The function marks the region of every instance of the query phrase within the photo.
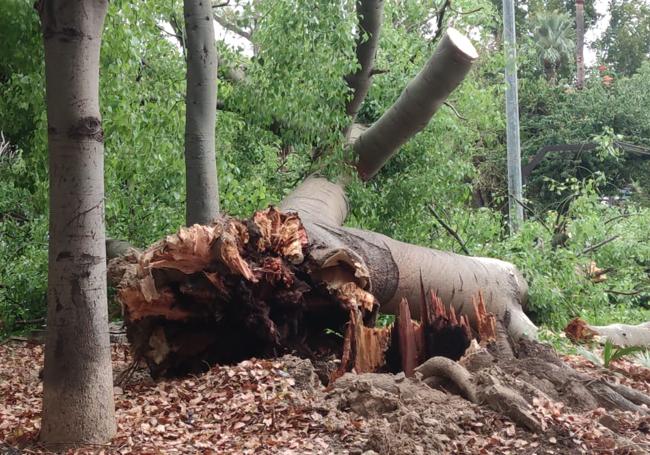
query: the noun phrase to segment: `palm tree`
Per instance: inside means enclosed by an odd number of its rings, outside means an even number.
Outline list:
[[[555,11],[550,12],[544,12],[537,14],[535,18],[534,35],[537,51],[546,76],[549,81],[554,82],[557,80],[557,74],[561,67],[572,57],[575,44],[573,38],[572,21],[568,14]]]

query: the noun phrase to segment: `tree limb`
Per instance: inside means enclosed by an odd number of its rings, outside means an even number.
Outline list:
[[[433,204],[429,206],[429,208],[431,213],[439,224],[458,242],[461,248],[466,255],[471,256],[471,254],[464,242],[456,231],[447,224],[441,216],[437,213]]]
[[[416,77],[411,80],[398,99],[374,124],[359,137],[353,146],[358,158],[357,171],[362,180],[371,179],[397,151],[404,144],[413,136],[424,128],[446,98],[464,79],[478,55],[470,40],[451,27],[444,36],[433,55]]]
[[[522,167],[522,177],[524,181],[528,179],[533,170],[541,163],[548,153],[553,152],[561,152],[566,153],[588,151],[594,150],[599,146],[595,143],[583,143],[581,144],[560,144],[543,146],[530,158],[528,163]],[[617,148],[629,153],[650,157],[650,148],[622,141],[614,141],[613,145]]]
[[[586,248],[579,253],[582,255],[584,255],[588,253],[592,252],[601,247],[619,238],[621,236],[617,235],[608,238],[591,246]]]
[[[446,101],[443,104],[452,110],[452,111],[456,116],[458,118],[461,120],[466,121],[467,119],[461,115],[453,105],[453,104],[450,103]]]
[[[369,90],[372,76],[380,71],[373,68],[383,19],[384,0],[357,0],[356,5],[356,10],[359,26],[358,35],[356,41],[356,55],[359,66],[358,70],[354,73],[346,76],[346,81],[353,93],[346,106],[346,113],[354,120]]]
[[[232,32],[252,42],[252,34],[229,21],[215,12],[213,15],[215,21],[227,30]]]
[[[435,43],[439,39],[442,34],[444,17],[447,9],[451,7],[451,0],[445,0],[442,6],[437,13],[437,17],[436,26],[437,26],[436,31],[430,43]]]

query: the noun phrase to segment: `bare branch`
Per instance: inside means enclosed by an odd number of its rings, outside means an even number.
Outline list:
[[[451,0],[445,0],[442,6],[439,10],[437,14],[437,21],[436,25],[437,25],[436,31],[430,43],[434,43],[441,37],[443,29],[443,24],[444,18],[447,8],[451,8]]]
[[[443,104],[451,109],[456,116],[461,120],[466,121],[467,119],[461,115],[453,105],[449,102],[445,101]]]
[[[471,256],[471,254],[466,245],[457,232],[447,224],[441,216],[437,213],[434,205],[432,203],[429,207],[431,213],[439,224],[458,242],[461,248],[466,255]]]
[[[388,73],[390,71],[386,69],[372,69],[370,72],[370,76],[371,76]]]
[[[592,252],[601,247],[619,238],[621,236],[617,235],[608,238],[589,247],[584,249],[580,254],[583,255]]]
[[[168,36],[172,37],[176,39],[182,44],[182,36],[179,35],[174,33],[171,33],[166,30],[162,27],[158,25],[156,27],[162,32]]]
[[[213,16],[216,22],[218,23],[227,30],[232,32],[252,42],[252,34],[233,23],[224,18],[224,17],[214,13]]]

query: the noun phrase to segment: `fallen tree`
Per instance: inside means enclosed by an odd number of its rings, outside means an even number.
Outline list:
[[[187,319],[193,310],[202,316],[205,308],[186,309],[179,313],[179,300],[202,301],[198,293],[207,292],[203,300],[218,299],[225,301],[247,297],[249,307],[256,307],[269,293],[283,305],[302,310],[317,306],[325,299],[355,303],[362,311],[362,318],[370,327],[380,305],[383,312],[395,314],[403,298],[410,306],[409,311],[415,318],[420,317],[421,288],[432,290],[459,315],[465,316],[470,324],[477,325],[473,301],[482,291],[487,311],[499,318],[509,317],[508,331],[513,338],[535,337],[536,328],[523,312],[527,289],[526,282],[513,265],[496,259],[468,257],[407,244],[377,233],[342,226],[347,216],[348,206],[343,187],[319,176],[310,176],[281,202],[279,211],[273,209],[258,213],[245,222],[222,217],[212,226],[192,227],[150,248],[133,260],[140,269],[130,274],[118,271],[113,274],[128,276],[120,285],[120,295],[130,322],[139,321],[147,316],[178,320]],[[467,73],[477,55],[469,40],[451,28],[442,38],[434,54],[394,104],[378,122],[360,135],[354,145],[358,158],[356,169],[365,178],[370,178],[393,155],[407,138],[423,128],[441,104]],[[266,317],[246,317],[246,321],[269,326],[262,338],[274,337],[274,342],[260,348],[267,355],[278,347],[276,322]],[[254,270],[267,275],[272,268],[281,277],[270,285],[282,282],[288,292],[256,289],[261,280]],[[183,264],[179,270],[192,278],[178,277],[169,271],[180,267],[169,259],[159,259],[177,249],[184,261],[199,261],[188,270]],[[350,316],[331,311],[328,304],[320,304],[325,310],[327,327],[340,329]],[[216,283],[225,280],[225,275],[237,272],[237,281],[226,285]],[[387,130],[394,138],[381,148],[381,140]],[[307,290],[324,288],[314,300]],[[225,249],[213,257],[208,254],[213,248]],[[280,246],[286,243],[292,245],[289,253]],[[147,340],[155,327],[144,330]],[[201,252],[199,259],[191,257],[190,252]],[[216,289],[206,289],[206,278]],[[196,273],[202,273],[206,276],[196,282]],[[257,312],[272,313],[268,307]],[[211,361],[227,361],[232,359],[216,358]],[[301,245],[294,237],[299,232]],[[148,308],[147,312],[140,314],[140,308]],[[174,294],[177,287],[181,295]]]
[[[210,364],[235,362],[249,357],[268,357],[290,352],[321,361],[337,356],[339,363],[328,375],[332,381],[347,371],[403,371],[410,377],[421,373],[432,387],[452,387],[471,402],[486,403],[533,431],[545,430],[530,408],[533,398],[564,400],[577,390],[585,408],[593,408],[606,401],[614,408],[641,412],[642,399],[608,385],[584,384],[585,379],[563,364],[557,356],[534,341],[536,328],[523,311],[528,284],[514,265],[495,259],[463,256],[400,242],[378,233],[343,226],[349,210],[343,185],[315,175],[308,177],[276,207],[260,210],[244,221],[221,215],[209,225],[187,227],[140,252],[134,251],[110,262],[110,273],[124,309],[129,338],[137,358],[146,361],[153,376],[172,376],[207,370]],[[469,41],[458,32],[450,29],[442,38],[434,54],[393,105],[374,125],[360,134],[352,146],[357,158],[355,172],[364,179],[370,179],[407,139],[422,129],[449,94],[458,86],[478,55]],[[378,311],[397,315],[394,325],[379,328],[376,323]],[[519,367],[527,376],[518,380]],[[363,65],[373,68],[372,58]]]
[[[421,318],[422,289],[431,290],[476,330],[480,322],[476,315],[474,300],[481,294],[487,311],[499,319],[508,318],[507,330],[512,338],[535,337],[536,328],[523,312],[527,291],[526,281],[513,265],[496,259],[463,256],[399,242],[384,235],[343,226],[349,210],[343,186],[318,176],[310,176],[281,202],[278,210],[271,208],[243,221],[222,217],[209,226],[192,226],[138,254],[134,251],[129,261],[112,265],[113,282],[119,282],[119,292],[136,350],[147,359],[154,374],[176,374],[197,369],[196,362],[227,362],[254,355],[273,355],[282,350],[296,350],[307,354],[320,347],[321,333],[328,329],[345,332],[347,322],[359,320],[371,329],[378,311],[395,314],[405,304],[414,318]],[[456,30],[450,28],[440,41],[433,55],[391,108],[372,126],[359,135],[353,146],[357,156],[356,171],[365,179],[372,177],[408,138],[424,128],[438,108],[467,74],[477,54],[470,41]],[[243,349],[230,352],[206,347],[225,339],[232,346],[231,335]],[[203,337],[201,342],[180,341],[171,347],[166,341],[172,334],[194,340]],[[167,330],[170,322],[191,321],[190,328]],[[364,61],[364,67],[372,69],[374,57]],[[209,319],[222,324],[215,330]],[[197,321],[210,327],[196,327]]]

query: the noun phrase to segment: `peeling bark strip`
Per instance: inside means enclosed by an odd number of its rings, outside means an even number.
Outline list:
[[[184,0],[184,13],[186,34],[187,66],[185,145],[186,183],[186,224],[208,224],[216,217],[219,211],[218,183],[215,153],[215,135],[217,92],[217,61],[211,3],[206,0]]]
[[[424,128],[439,107],[462,81],[479,55],[467,37],[450,27],[439,44],[434,54],[416,77],[409,83],[393,106],[386,111],[377,122],[361,135],[354,145],[354,150],[358,156],[357,169],[359,176],[364,180],[371,179],[408,139]]]
[[[60,445],[107,442],[115,432],[112,373],[107,315],[103,203],[104,199],[103,142],[98,91],[100,46],[107,1],[42,0],[37,5],[44,34],[50,187],[50,205],[47,332],[43,384],[43,411],[40,438],[45,444]]]

